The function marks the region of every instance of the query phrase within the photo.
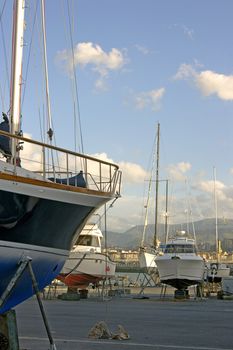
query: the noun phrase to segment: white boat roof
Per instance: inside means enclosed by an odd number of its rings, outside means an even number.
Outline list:
[[[85,235],[96,236],[102,238],[103,238],[103,235],[97,224],[91,223],[87,224],[86,224],[83,229],[80,233],[80,235]]]
[[[169,239],[168,243],[167,241],[167,245],[170,244],[184,244],[185,246],[185,244],[189,245],[187,244],[191,245],[189,244],[195,245],[195,240],[187,237],[175,237],[171,239]]]

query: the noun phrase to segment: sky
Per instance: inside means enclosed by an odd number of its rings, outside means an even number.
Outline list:
[[[170,223],[204,219],[215,216],[213,168],[217,169],[215,182],[219,219],[226,220],[233,217],[233,54],[232,36],[233,30],[233,2],[229,0],[117,0],[45,0],[49,84],[52,116],[57,146],[74,149],[74,133],[80,142],[80,133],[74,126],[74,107],[75,83],[72,71],[72,46],[73,50],[78,96],[78,105],[82,134],[84,153],[110,160],[119,165],[123,173],[121,197],[107,213],[108,230],[122,232],[144,222],[145,209],[157,123],[160,123],[159,220],[163,223],[165,208],[165,179],[169,179],[168,214]],[[23,75],[24,79],[22,111],[22,130],[40,141],[41,135],[38,115],[43,111],[42,95],[39,91],[39,82],[43,80],[41,45],[38,16],[34,19],[35,8],[41,8],[35,1],[27,1],[25,12],[25,38]],[[9,107],[9,89],[11,21],[12,1],[0,0],[1,24],[0,51],[0,86],[2,110],[7,111]],[[150,202],[149,222],[154,223],[154,185]]]

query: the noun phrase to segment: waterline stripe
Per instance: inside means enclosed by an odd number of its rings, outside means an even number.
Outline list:
[[[66,344],[71,343],[77,344],[80,343],[99,344],[118,345],[131,347],[144,347],[162,349],[173,349],[200,350],[232,350],[232,348],[221,348],[200,346],[168,345],[159,344],[137,343],[125,341],[109,341],[103,340],[101,339],[97,341],[93,340],[87,340],[69,339],[65,339],[57,338],[53,340],[55,341],[53,342],[65,342]],[[44,341],[48,342],[48,338],[34,337],[30,337],[22,336],[18,339],[25,340],[33,340]]]

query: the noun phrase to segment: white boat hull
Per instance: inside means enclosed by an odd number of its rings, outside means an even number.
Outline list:
[[[222,263],[207,263],[206,266],[207,281],[216,283],[221,282],[222,279],[230,276],[230,269],[226,264]]]
[[[146,271],[157,270],[157,266],[155,261],[156,257],[156,256],[155,252],[149,252],[144,250],[140,250],[139,252],[139,256],[138,256],[140,268]]]
[[[74,251],[75,252],[71,252],[58,278],[68,286],[73,287],[86,288],[90,283],[95,284],[104,279],[113,277],[115,276],[116,264],[115,262],[111,261],[107,255],[102,253],[98,253],[86,252],[86,253]]]
[[[202,258],[196,255],[190,256],[179,256],[165,255],[157,258],[156,261],[158,268],[159,276],[161,282],[172,286],[178,289],[184,289],[191,285],[194,285],[202,282],[204,275],[204,262]]]

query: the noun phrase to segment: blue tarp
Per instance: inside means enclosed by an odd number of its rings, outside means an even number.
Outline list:
[[[11,155],[10,144],[10,139],[8,137],[1,135],[0,136],[0,151],[1,151],[6,155]],[[9,132],[9,123],[6,117],[3,122],[0,123],[0,130],[4,131]]]
[[[75,176],[68,178],[70,179],[65,178],[65,179],[58,178],[54,179],[55,178],[50,178],[48,179],[57,183],[68,185],[68,184],[72,186],[81,187],[86,187],[86,182],[83,176],[83,172],[81,170],[80,173]]]

